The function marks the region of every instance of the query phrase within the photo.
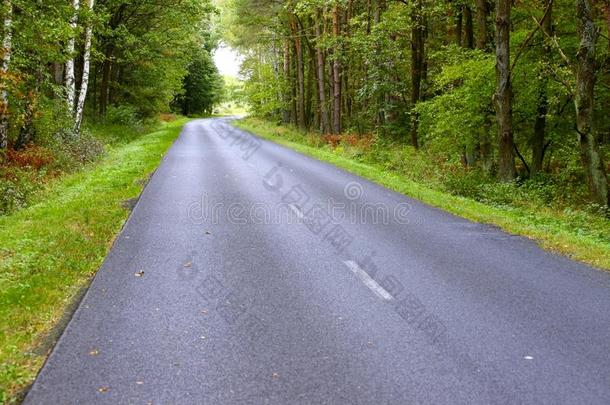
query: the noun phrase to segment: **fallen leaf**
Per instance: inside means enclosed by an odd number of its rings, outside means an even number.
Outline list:
[[[186,263],[185,262],[183,266],[186,267],[190,267],[192,266],[192,262],[190,261]]]
[[[139,271],[133,274],[137,277],[143,277],[144,273],[144,271],[140,270],[142,271]]]
[[[207,314],[208,312],[208,310],[207,309],[203,309],[202,312],[203,314]]]
[[[89,353],[90,356],[97,356],[99,353],[100,352],[96,349],[92,349]]]
[[[105,386],[104,387],[100,387],[98,390],[98,392],[103,393],[107,392],[110,388]]]

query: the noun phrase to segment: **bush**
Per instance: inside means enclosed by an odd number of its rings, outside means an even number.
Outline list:
[[[132,126],[137,126],[141,124],[141,120],[139,119],[136,107],[129,105],[118,105],[116,106],[109,106],[107,109],[105,118],[106,118],[107,123],[114,124],[118,124]]]
[[[51,151],[44,147],[31,144],[20,150],[9,149],[7,152],[7,164],[23,168],[30,168],[38,170],[50,165],[55,159]]]
[[[32,194],[40,188],[40,182],[36,175],[29,170],[25,170],[17,167],[11,167],[9,168],[0,168],[0,215],[4,215],[19,209],[25,207]]]

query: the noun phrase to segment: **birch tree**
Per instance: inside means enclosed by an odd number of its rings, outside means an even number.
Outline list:
[[[2,80],[2,89],[0,95],[0,151],[6,149],[8,141],[8,103],[7,76],[11,57],[12,47],[12,4],[10,0],[3,0],[3,7],[5,14],[3,25],[2,58],[1,73],[0,79]]]
[[[66,101],[69,114],[73,115],[74,111],[75,95],[76,91],[75,84],[75,60],[74,56],[75,50],[75,34],[78,18],[78,12],[80,4],[79,0],[72,0],[73,13],[70,19],[70,26],[72,33],[67,43],[66,50],[69,57],[65,64],[65,81]]]
[[[78,98],[74,119],[75,125],[74,129],[76,133],[80,133],[80,128],[82,123],[84,107],[88,89],[90,67],[91,49],[93,26],[91,20],[87,24],[85,32],[85,38],[83,60],[83,65],[81,85]],[[93,10],[94,4],[94,0],[88,0],[88,8],[91,13]]]

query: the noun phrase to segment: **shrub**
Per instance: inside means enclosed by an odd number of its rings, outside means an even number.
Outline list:
[[[135,106],[129,105],[119,105],[115,106],[109,106],[107,109],[106,115],[105,117],[107,122],[113,124],[119,124],[131,126],[137,126],[141,124],[141,121],[138,117],[137,110]]]
[[[37,170],[39,170],[44,167],[50,165],[55,159],[51,151],[44,147],[30,144],[21,150],[17,150],[9,149],[7,152],[7,164],[17,166],[23,168],[31,168]]]
[[[0,215],[4,215],[26,206],[28,201],[33,193],[40,188],[40,182],[36,175],[30,170],[26,170],[16,167],[2,167],[0,170]]]

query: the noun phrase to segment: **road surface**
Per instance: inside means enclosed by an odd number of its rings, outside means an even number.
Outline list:
[[[535,242],[453,216],[278,145],[257,139],[232,127],[226,119],[208,119],[189,122],[153,176],[91,286],[30,391],[25,404],[487,404],[492,403],[610,404],[610,275],[539,249]]]

